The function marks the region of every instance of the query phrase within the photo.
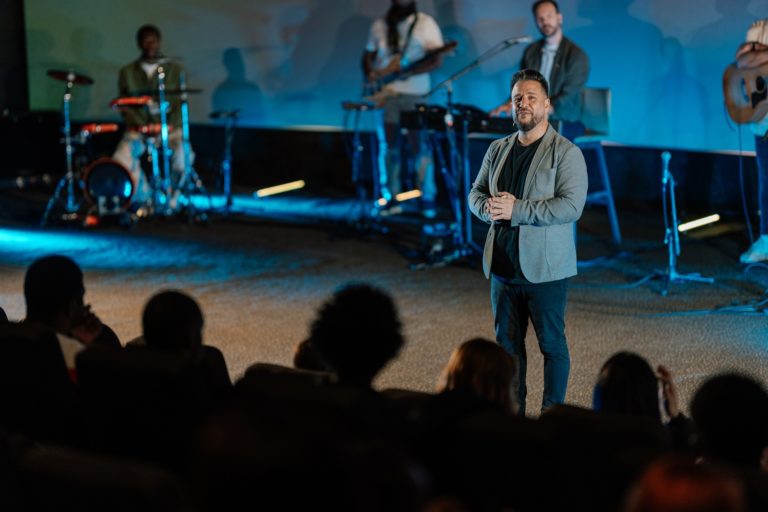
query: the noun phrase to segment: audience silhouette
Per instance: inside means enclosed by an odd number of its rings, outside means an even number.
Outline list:
[[[693,459],[677,457],[661,458],[652,464],[629,493],[623,512],[742,512],[747,510],[743,489],[739,481],[724,471],[708,464],[697,464]]]
[[[696,429],[698,446],[706,459],[738,468],[761,469],[768,473],[768,393],[763,385],[751,377],[734,373],[727,373],[712,377],[701,385],[696,392],[691,403],[691,413]]]
[[[317,352],[338,375],[340,382],[359,386],[370,387],[375,377],[386,364],[396,357],[404,342],[401,330],[401,324],[394,301],[385,291],[368,284],[349,284],[337,290],[320,308],[310,328],[310,342]]]
[[[119,347],[120,343],[113,331],[105,326],[84,301],[85,289],[82,270],[72,258],[61,255],[49,255],[36,260],[28,267],[24,281],[24,293],[26,304],[26,322],[35,323],[56,332],[66,364],[74,379],[76,378],[75,363],[75,356],[87,346],[94,344],[110,345]]]
[[[283,510],[332,507],[336,510],[552,510],[563,509],[690,512],[765,510],[768,497],[768,393],[760,382],[735,372],[712,377],[698,389],[691,403],[692,420],[684,416],[671,370],[661,365],[654,369],[645,358],[633,352],[619,351],[603,364],[594,389],[592,410],[558,404],[537,420],[517,415],[518,362],[496,343],[483,338],[471,338],[454,348],[435,393],[403,389],[375,390],[374,382],[383,368],[397,357],[405,342],[398,310],[391,294],[369,283],[348,283],[337,290],[316,310],[307,338],[296,346],[292,368],[266,362],[253,363],[233,388],[222,351],[203,343],[204,313],[195,298],[180,290],[160,290],[147,300],[142,314],[142,336],[122,347],[116,335],[86,305],[82,269],[70,258],[53,254],[34,261],[25,275],[26,319],[20,323],[9,322],[0,308],[0,345],[5,388],[11,389],[14,366],[27,373],[24,392],[5,393],[0,416],[0,447],[21,446],[16,454],[0,453],[0,489],[11,489],[10,502],[22,509],[38,501],[13,490],[12,472],[25,479],[25,489],[55,489],[45,478],[65,482],[67,468],[49,465],[59,460],[81,460],[93,466],[76,474],[78,497],[97,491],[105,482],[93,468],[99,465],[130,471],[135,484],[160,473],[202,511],[233,507],[256,492],[265,500],[281,500]],[[32,441],[16,445],[8,441],[19,433]],[[47,408],[47,416],[26,406],[31,403]],[[64,445],[64,452],[50,451],[48,442]],[[302,493],[294,493],[297,479],[304,482]],[[554,484],[561,492],[545,493]]]

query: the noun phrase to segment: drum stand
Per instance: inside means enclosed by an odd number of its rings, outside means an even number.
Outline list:
[[[182,70],[179,83],[181,94],[180,100],[181,106],[182,130],[182,147],[184,162],[184,170],[174,188],[171,203],[172,209],[176,209],[181,205],[185,206],[191,221],[197,212],[192,199],[193,193],[199,193],[207,195],[209,200],[209,210],[211,206],[211,198],[204,186],[202,180],[191,165],[191,152],[189,125],[188,96],[186,86],[185,74]],[[164,161],[166,168],[166,176],[170,176],[171,172],[169,158],[167,156]],[[164,150],[167,146],[167,140],[165,141]],[[164,92],[164,82],[161,88]],[[231,201],[231,192],[228,200]],[[167,120],[163,118],[163,124]],[[167,139],[167,128],[165,131]]]
[[[166,98],[165,69],[161,60],[156,71],[158,79],[158,99],[160,111],[161,127],[160,134],[161,145],[163,156],[163,162],[162,191],[165,195],[166,203],[166,209],[171,209],[170,202],[172,191],[170,178],[171,174],[170,151],[168,136],[169,132],[168,127],[168,112],[170,105]]]
[[[152,170],[152,185],[151,206],[150,210],[153,214],[158,213],[159,209],[162,205],[167,205],[168,197],[164,190],[164,183],[163,176],[160,169],[159,157],[155,137],[150,135],[146,140],[146,147],[149,152],[149,158]]]
[[[75,188],[82,196],[82,189],[74,171],[73,156],[73,142],[71,134],[70,109],[70,103],[72,96],[72,89],[76,76],[72,71],[67,76],[62,105],[63,115],[63,129],[66,158],[66,174],[59,181],[53,194],[47,204],[41,222],[41,226],[46,226],[50,219],[54,206],[63,199],[64,211],[61,215],[61,220],[76,220],[80,205],[80,201],[75,199]],[[65,192],[67,197],[61,197]]]
[[[676,183],[674,177],[669,170],[669,163],[671,156],[668,151],[664,151],[661,156],[663,164],[662,185],[662,196],[665,227],[665,242],[668,252],[668,267],[665,271],[655,270],[651,277],[663,280],[663,287],[660,293],[663,297],[668,295],[670,284],[678,282],[698,282],[712,284],[715,279],[708,277],[702,277],[699,273],[683,274],[678,273],[676,267],[677,258],[680,254],[680,246],[677,215],[676,210],[675,191]]]

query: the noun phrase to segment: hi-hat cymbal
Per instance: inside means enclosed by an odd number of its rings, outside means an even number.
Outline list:
[[[91,85],[94,81],[93,79],[85,75],[75,73],[71,70],[48,70],[46,75],[57,80],[74,83],[80,85]]]

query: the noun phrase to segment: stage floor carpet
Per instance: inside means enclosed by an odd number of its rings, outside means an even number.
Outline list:
[[[182,218],[143,220],[129,230],[114,225],[91,229],[64,227],[39,228],[27,221],[9,217],[8,205],[0,231],[0,304],[14,320],[25,316],[22,286],[25,267],[42,254],[59,253],[71,256],[85,269],[86,300],[101,319],[115,330],[123,342],[139,335],[143,303],[156,291],[167,288],[182,289],[199,300],[205,315],[205,341],[222,349],[234,380],[252,363],[265,362],[290,365],[295,345],[305,338],[316,309],[338,286],[351,281],[367,281],[388,290],[395,298],[403,320],[407,345],[399,356],[378,378],[376,387],[433,391],[453,348],[466,339],[479,336],[493,338],[488,285],[474,257],[443,265],[439,254],[427,255],[435,240],[423,239],[423,222],[418,215],[408,214],[373,222],[347,222],[360,205],[332,199],[290,196],[227,215],[213,214],[206,224],[190,224]],[[566,324],[572,364],[567,401],[584,406],[591,404],[592,388],[602,363],[617,350],[633,350],[648,358],[652,365],[664,364],[674,372],[686,410],[693,391],[710,374],[731,369],[746,372],[768,382],[768,323],[765,292],[768,273],[764,266],[746,270],[738,262],[738,254],[748,245],[743,232],[722,226],[684,240],[678,272],[696,272],[716,278],[714,284],[672,283],[668,297],[660,295],[662,281],[641,279],[668,264],[659,219],[648,220],[647,214],[621,213],[625,240],[620,252],[609,244],[604,211],[588,209],[579,226],[579,254],[585,261],[570,287]],[[542,392],[542,361],[532,329],[528,331],[529,412],[536,413]],[[477,225],[474,237],[479,244],[483,241],[484,227]]]

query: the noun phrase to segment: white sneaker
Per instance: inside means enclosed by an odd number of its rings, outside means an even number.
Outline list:
[[[764,234],[759,237],[752,245],[749,249],[740,256],[740,262],[746,264],[764,261],[768,261],[768,234]]]

